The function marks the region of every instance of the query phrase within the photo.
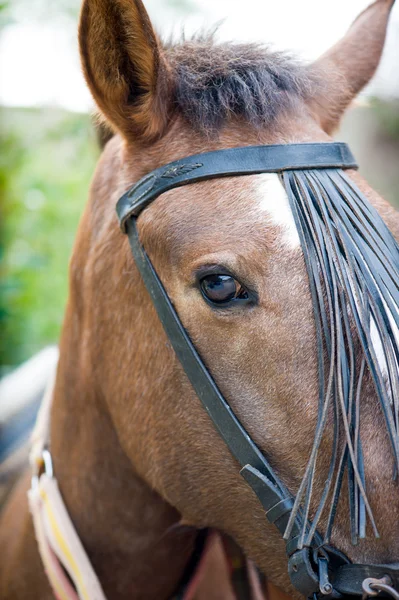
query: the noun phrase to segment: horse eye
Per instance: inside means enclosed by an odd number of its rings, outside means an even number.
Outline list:
[[[248,293],[232,276],[221,274],[211,274],[201,279],[200,284],[201,290],[205,298],[214,304],[220,305],[224,305],[235,300],[245,300],[249,298]]]

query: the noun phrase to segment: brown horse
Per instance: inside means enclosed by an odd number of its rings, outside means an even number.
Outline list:
[[[51,449],[55,471],[65,504],[108,599],[166,600],[173,595],[192,554],[198,529],[208,527],[227,533],[259,567],[269,581],[295,596],[287,574],[284,542],[266,519],[255,495],[238,474],[236,464],[196,397],[166,337],[131,256],[126,237],[119,230],[114,207],[119,196],[144,174],[170,161],[204,151],[262,144],[328,141],[347,106],[374,74],[380,59],[393,0],[378,0],[360,15],[344,38],[312,65],[306,66],[259,46],[217,44],[209,37],[164,47],[155,34],[141,0],[84,0],[80,26],[80,46],[85,77],[104,119],[116,132],[100,159],[70,262],[70,294],[64,322],[51,417]],[[293,493],[298,489],[312,445],[317,414],[318,386],[314,316],[303,256],[284,190],[275,174],[205,181],[166,193],[139,216],[140,237],[185,326],[233,410]],[[397,483],[392,478],[392,457],[371,378],[367,373],[362,395],[364,450],[369,497],[380,531],[380,539],[367,538],[354,547],[349,541],[347,505],[341,501],[332,542],[355,561],[392,562],[399,559],[399,505]],[[53,597],[39,556],[26,498],[30,476],[27,472],[17,486],[2,516],[0,540],[0,600],[49,600]],[[257,292],[257,305],[215,310],[204,301],[196,282],[208,270],[231,274],[237,297],[247,289]],[[354,170],[348,172],[399,239],[398,215]],[[328,464],[322,462],[314,487],[321,489]],[[205,595],[209,600],[220,597],[216,587]]]

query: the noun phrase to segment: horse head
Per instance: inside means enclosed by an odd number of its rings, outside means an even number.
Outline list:
[[[392,0],[377,0],[359,16],[345,36],[316,62],[305,66],[290,57],[258,45],[218,43],[210,35],[164,45],[155,32],[141,0],[83,0],[79,33],[81,56],[86,79],[102,118],[115,134],[102,153],[78,233],[70,265],[70,293],[60,347],[60,357],[53,404],[51,441],[55,472],[75,526],[110,597],[125,598],[133,575],[148,590],[139,597],[162,597],[149,589],[149,552],[154,561],[166,560],[160,532],[213,528],[232,537],[272,583],[295,595],[287,573],[286,547],[281,535],[267,520],[260,502],[240,474],[235,460],[204,409],[166,335],[115,215],[116,201],[141,179],[143,195],[159,183],[153,171],[171,162],[202,153],[247,147],[330,142],[347,107],[373,76],[381,57]],[[229,407],[293,496],[301,489],[320,420],[320,354],[314,304],[301,236],[286,185],[278,173],[259,173],[245,176],[217,177],[170,189],[145,208],[137,219],[138,237],[157,273],[180,320]],[[354,545],[346,488],[352,486],[344,476],[330,543],[355,563],[391,563],[399,558],[398,498],[391,444],[372,373],[363,360],[364,348],[354,335],[352,360],[363,381],[358,396],[364,472],[358,476],[366,482],[367,498],[380,538],[373,537],[370,523]],[[333,444],[343,448],[347,437],[333,425],[339,418],[332,402],[325,414],[325,424],[311,478],[307,478],[309,520],[315,517],[329,474]],[[398,214],[351,168],[345,176],[374,207],[398,239]],[[192,536],[177,543],[161,591],[167,597],[192,550]],[[343,302],[335,313],[347,329],[346,342],[356,328],[352,309]],[[162,177],[187,176],[198,167],[195,158],[165,170]],[[318,530],[325,536],[334,484],[323,513],[318,516]],[[137,568],[140,552],[146,556],[147,567]],[[380,338],[373,355],[381,354]]]

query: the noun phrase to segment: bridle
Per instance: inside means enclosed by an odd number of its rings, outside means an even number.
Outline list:
[[[126,192],[117,203],[117,212],[121,227],[128,236],[134,259],[170,342],[189,380],[216,428],[240,466],[240,473],[255,493],[264,508],[267,518],[286,539],[289,576],[294,587],[307,598],[339,598],[349,595],[353,596],[376,595],[380,591],[399,599],[399,563],[384,565],[372,565],[352,564],[344,554],[326,543],[316,529],[308,543],[303,543],[303,532],[312,530],[312,525],[302,510],[292,511],[296,501],[237,418],[221,393],[184,328],[139,238],[137,220],[141,212],[160,195],[174,188],[214,178],[277,172],[286,186],[295,173],[358,168],[347,145],[340,143],[309,143],[235,148],[196,155],[163,166],[148,174]],[[306,256],[309,254],[302,238],[302,247]]]

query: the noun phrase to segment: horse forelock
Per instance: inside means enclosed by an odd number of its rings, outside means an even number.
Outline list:
[[[213,34],[195,37],[166,47],[165,55],[171,70],[174,93],[174,103],[178,110],[196,131],[212,135],[216,133],[234,117],[242,118],[254,127],[259,128],[266,126],[271,127],[282,113],[295,110],[299,104],[310,98],[321,85],[314,73],[299,61],[286,53],[273,51],[260,44],[217,43]]]

